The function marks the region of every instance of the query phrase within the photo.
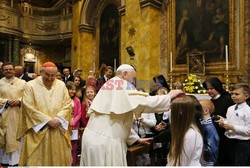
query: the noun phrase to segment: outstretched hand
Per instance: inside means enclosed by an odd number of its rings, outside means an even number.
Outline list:
[[[183,91],[181,90],[171,90],[168,94],[171,98],[172,99],[176,98],[179,94],[183,93]]]
[[[139,138],[138,141],[141,145],[142,144],[148,145],[152,142],[153,138]]]

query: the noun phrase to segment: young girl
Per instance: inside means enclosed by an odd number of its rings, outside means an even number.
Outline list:
[[[82,103],[82,114],[81,121],[84,128],[88,125],[87,124],[89,117],[87,115],[88,110],[96,94],[96,92],[94,86],[89,85],[88,87],[87,85],[85,92],[84,99]]]
[[[184,97],[178,98],[173,101],[171,107],[171,144],[170,151],[168,157],[168,166],[201,166],[200,161],[203,145],[203,140],[201,135],[196,125],[195,120],[195,105],[191,97],[185,96]]]
[[[76,97],[78,97],[82,103],[83,98],[83,94],[81,94],[85,91],[83,91],[84,89],[85,81],[83,81],[81,77],[77,76],[74,76],[73,79],[74,84],[75,82],[76,90]]]
[[[77,138],[75,138],[71,137],[72,151],[72,157],[73,161],[72,162],[72,166],[76,166],[77,164],[77,160],[78,142],[78,130],[80,125],[81,111],[81,106],[80,101],[76,96],[76,87],[73,81],[68,81],[66,85],[69,94],[72,100],[72,120],[70,124],[72,132],[72,134],[75,133],[77,134]]]

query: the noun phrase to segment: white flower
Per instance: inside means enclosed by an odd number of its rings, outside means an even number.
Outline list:
[[[198,82],[201,82],[199,79]]]
[[[206,93],[206,90],[203,90],[203,93]]]
[[[184,86],[187,84],[183,83],[183,87]]]
[[[186,78],[185,82],[189,81],[187,80]]]
[[[202,93],[200,92],[202,91],[198,90],[198,94]]]
[[[198,86],[195,86],[195,89],[198,89]]]

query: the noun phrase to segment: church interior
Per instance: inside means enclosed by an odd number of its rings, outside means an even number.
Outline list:
[[[88,84],[95,88],[98,82],[96,79],[103,77],[104,83],[109,80],[118,67],[123,64],[129,64],[129,68],[136,69],[137,89],[144,89],[145,94],[154,92],[151,81],[163,83],[170,87],[161,94],[165,94],[174,88],[182,90],[188,94],[192,94],[198,99],[206,99],[215,98],[208,93],[209,87],[205,81],[210,78],[216,77],[224,88],[211,88],[216,90],[220,97],[223,89],[231,93],[235,84],[241,83],[250,84],[250,0],[0,0],[0,63],[12,62],[15,66],[22,66],[26,74],[33,78],[41,74],[40,70],[47,66],[50,68],[57,67],[61,74],[67,75],[63,70],[68,69],[74,76],[73,83],[76,77],[81,82],[86,82],[80,90],[74,83],[75,90],[79,89],[81,95],[74,94],[82,102],[88,102],[84,110],[89,109],[92,101],[99,90],[92,89],[94,96],[90,99],[86,95]],[[141,153],[149,152],[152,146],[143,146],[128,147],[126,164],[133,166],[137,165],[135,158]],[[78,128],[76,138],[79,142],[74,149],[76,162],[71,166],[78,166],[81,155],[80,134],[82,135],[86,126],[83,121],[84,127]],[[166,150],[164,152],[151,157],[151,164],[143,164],[152,166],[161,165],[166,165]],[[47,122],[39,130],[47,129]],[[17,162],[13,164],[2,162],[6,165],[17,165]],[[87,110],[84,114],[88,123]],[[51,78],[55,78],[55,74],[49,74]],[[0,109],[8,110],[5,105]],[[21,100],[15,106],[21,106]],[[68,77],[63,81],[67,84]],[[0,87],[0,100],[2,95]],[[164,118],[165,112],[160,116]],[[103,68],[106,67],[104,76]],[[111,75],[107,76],[110,69]],[[250,142],[248,134],[247,142]],[[168,123],[171,118],[167,117]],[[161,125],[162,121],[156,124]],[[164,77],[164,81],[159,81]],[[166,129],[166,124],[162,128]],[[159,94],[155,91],[154,95]],[[226,108],[231,107],[232,103]],[[214,81],[210,82],[211,86]]]
[[[28,67],[30,72],[39,74],[40,65],[47,61],[54,61],[60,70],[68,66],[71,70],[82,69],[83,80],[87,77],[87,72],[92,69],[98,73],[103,63],[113,67],[125,63],[131,64],[137,68],[137,79],[144,80],[151,80],[154,75],[163,74],[168,80],[183,82],[189,73],[196,73],[201,78],[215,76],[225,83],[231,84],[241,82],[249,83],[249,26],[249,0],[228,1],[221,12],[225,20],[221,26],[213,30],[213,15],[216,15],[216,9],[224,0],[210,0],[206,2],[193,0],[189,3],[178,0],[58,0],[40,1],[36,0],[0,0],[0,7],[1,11],[0,18],[0,62],[12,62],[16,65]],[[195,68],[188,55],[201,54]],[[225,45],[228,45],[228,56],[226,61]],[[133,48],[134,55],[128,52],[128,48]],[[188,18],[184,24],[184,16]],[[185,14],[185,9],[190,12]]]

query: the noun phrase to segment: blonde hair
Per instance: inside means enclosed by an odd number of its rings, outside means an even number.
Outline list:
[[[87,84],[84,94],[84,101],[86,105],[86,111],[88,111],[89,107],[90,106],[88,101],[87,94],[86,95],[88,88],[92,88],[94,91],[94,92],[96,96],[96,91],[94,86],[88,85]]]
[[[200,99],[200,104],[201,104],[203,108],[208,108],[209,110],[209,114],[212,114],[215,108],[215,107],[212,101],[207,99],[202,99],[201,101]]]
[[[181,82],[176,82],[173,84],[175,89],[178,89],[183,90],[183,86]]]

